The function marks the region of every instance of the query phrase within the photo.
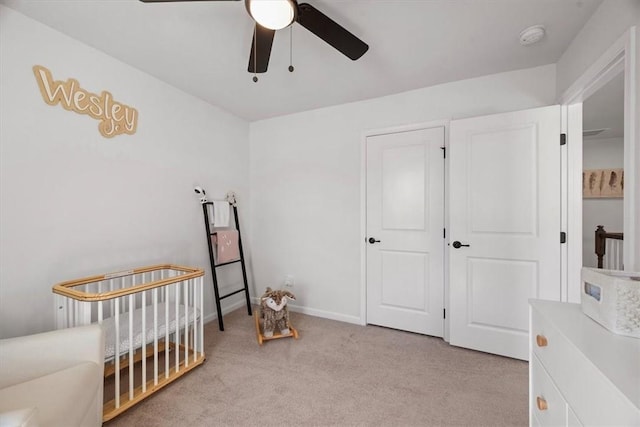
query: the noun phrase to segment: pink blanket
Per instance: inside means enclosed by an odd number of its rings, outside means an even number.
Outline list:
[[[238,242],[238,230],[223,230],[212,236],[214,245],[217,250],[217,264],[220,264],[236,260],[240,258]]]

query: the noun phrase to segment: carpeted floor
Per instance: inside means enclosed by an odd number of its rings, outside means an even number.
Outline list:
[[[493,426],[503,425],[524,426],[528,424],[528,364],[524,362],[450,346],[440,339],[372,326],[365,327],[292,313],[292,322],[301,335],[299,341],[292,338],[269,341],[261,347],[257,344],[253,319],[242,308],[225,316],[225,332],[218,332],[216,321],[205,326],[205,351],[208,359],[204,364],[105,425],[109,427],[124,426],[308,426],[436,426],[440,425]]]

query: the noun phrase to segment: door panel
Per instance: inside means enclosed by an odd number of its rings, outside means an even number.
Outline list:
[[[497,132],[482,132],[468,136],[469,193],[472,216],[470,216],[472,233],[501,233],[534,234],[536,221],[536,172],[537,139],[534,124],[523,128]],[[509,159],[497,165],[495,156],[498,153],[502,159]]]
[[[444,240],[442,234],[444,223],[444,161],[441,148],[444,144],[444,128],[440,127],[367,137],[367,238],[373,237],[381,242],[367,243],[367,323],[436,336],[443,336],[443,306]]]
[[[536,294],[537,280],[537,262],[482,258],[478,259],[468,258],[469,278],[469,324],[473,326],[524,332],[528,332],[528,296]],[[500,271],[500,275],[495,274]]]
[[[389,251],[381,250],[382,266],[381,270],[382,278],[381,284],[382,286],[381,307],[403,308],[409,310],[428,311],[428,293],[424,291],[428,286],[428,254],[396,251]]]
[[[450,344],[527,360],[528,355],[528,314],[527,302],[529,298],[560,300],[560,110],[557,106],[455,121],[451,123],[450,154],[450,242],[458,241],[470,247],[449,248],[450,284]]]
[[[429,180],[425,172],[428,157],[423,144],[394,147],[385,147],[382,151],[382,228],[389,230],[425,230],[425,225],[425,200],[428,195],[425,191],[425,180]]]

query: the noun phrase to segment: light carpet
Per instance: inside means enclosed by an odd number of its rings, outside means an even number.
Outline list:
[[[291,312],[291,322],[300,332],[300,340],[289,338],[270,341],[258,346],[253,318],[247,315],[246,309],[239,309],[224,316],[225,332],[218,331],[217,321],[205,325],[205,363],[108,423],[105,427],[128,426],[430,426],[448,425],[471,426],[526,426],[528,422],[528,364],[521,361],[450,346],[441,339],[373,326],[359,326]]]

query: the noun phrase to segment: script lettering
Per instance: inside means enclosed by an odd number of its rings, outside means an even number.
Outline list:
[[[65,81],[55,81],[49,69],[39,65],[34,65],[33,71],[44,101],[49,105],[53,106],[60,104],[67,110],[88,115],[100,121],[98,128],[101,134],[105,137],[110,138],[124,133],[129,134],[134,134],[136,130],[138,113],[136,109],[113,100],[112,94],[107,91],[102,91],[100,95],[89,92],[81,88],[77,80],[70,78]]]

